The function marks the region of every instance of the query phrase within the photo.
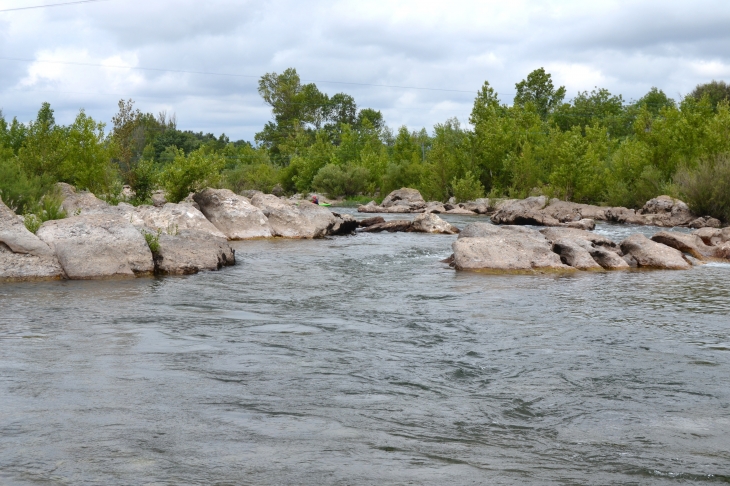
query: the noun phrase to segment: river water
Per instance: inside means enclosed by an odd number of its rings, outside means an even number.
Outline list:
[[[159,484],[610,484],[721,483],[730,481],[730,265],[712,264],[685,271],[586,273],[575,275],[500,276],[457,272],[439,261],[449,256],[453,235],[367,234],[312,241],[267,240],[235,243],[238,266],[186,277],[94,282],[59,282],[0,285],[0,484]],[[657,229],[599,225],[598,231],[618,239],[637,230],[651,234]],[[461,227],[475,217],[446,217]]]

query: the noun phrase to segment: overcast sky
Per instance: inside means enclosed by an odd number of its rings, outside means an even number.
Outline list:
[[[359,107],[381,109],[390,127],[428,128],[453,116],[466,123],[476,91],[486,79],[497,90],[503,102],[511,104],[515,84],[535,68],[544,67],[572,98],[579,91],[602,87],[629,100],[639,98],[655,85],[675,99],[689,92],[696,84],[714,79],[730,80],[730,1],[704,1],[511,1],[381,1],[111,0],[67,6],[0,12],[0,105],[6,118],[33,119],[42,101],[50,101],[59,122],[69,123],[81,107],[94,117],[109,123],[119,98],[132,98],[143,112],[175,112],[179,128],[227,134],[233,139],[252,139],[271,115],[256,92],[258,76],[295,66],[304,82],[314,81],[326,93],[345,92],[354,96]],[[70,1],[66,0],[0,0],[0,10]],[[178,71],[193,71],[228,75],[182,73]]]

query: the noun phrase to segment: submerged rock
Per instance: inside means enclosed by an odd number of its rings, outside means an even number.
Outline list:
[[[59,279],[64,276],[62,268],[55,255],[49,246],[28,230],[21,219],[0,200],[0,281],[19,281],[32,280]]]
[[[621,242],[620,247],[623,252],[631,263],[635,262],[636,266],[640,267],[658,269],[687,269],[691,268],[691,264],[685,259],[680,251],[660,243],[651,240],[640,234],[634,234]]]
[[[267,217],[262,209],[253,204],[246,198],[238,195],[227,189],[212,189],[208,188],[192,196],[200,207],[202,214],[226,237],[231,240],[238,240],[273,236],[274,232]],[[267,197],[261,193],[256,193],[254,198]],[[276,201],[281,201],[274,196],[268,195]]]
[[[45,222],[38,231],[38,237],[54,251],[66,275],[71,279],[95,279],[111,277],[130,277],[153,274],[154,266],[151,252],[144,237],[136,227],[119,215],[107,214],[86,214],[63,219]]]

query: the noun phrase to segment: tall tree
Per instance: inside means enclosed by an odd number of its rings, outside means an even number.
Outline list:
[[[260,78],[258,91],[264,100],[272,109],[273,121],[267,123],[262,131],[255,135],[255,140],[263,145],[269,152],[272,158],[280,162],[286,162],[285,154],[282,153],[282,145],[289,137],[294,137],[298,130],[310,124],[318,129],[326,119],[326,111],[329,104],[329,100],[326,94],[320,92],[314,84],[302,85],[300,77],[294,68],[288,68],[282,74],[268,73]]]
[[[130,99],[128,101],[120,100],[118,103],[118,113],[112,117],[113,126],[112,139],[114,143],[115,155],[116,161],[120,168],[123,178],[127,181],[131,176],[134,166],[137,145],[139,144],[135,133],[143,116],[139,109],[134,109],[134,101]]]
[[[546,119],[562,103],[566,93],[564,85],[555,90],[551,75],[541,67],[531,72],[526,79],[516,83],[516,94],[514,100],[514,104],[518,106],[523,106],[529,103],[533,104],[541,118]]]
[[[726,100],[730,101],[730,85],[722,81],[717,81],[713,80],[712,82],[697,85],[690,95],[699,101],[702,97],[707,96],[713,109],[716,110],[717,106],[721,101]]]

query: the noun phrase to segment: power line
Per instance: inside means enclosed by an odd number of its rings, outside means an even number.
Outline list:
[[[111,1],[112,0],[78,0],[76,1],[68,2],[42,5],[22,7],[13,8],[5,9],[0,10],[0,12],[6,12],[15,11],[36,9],[54,7],[58,7],[79,4],[91,3]]]
[[[242,74],[187,70],[179,70],[148,67],[137,67],[117,65],[108,65],[92,63],[87,63],[67,61],[55,61],[18,58],[0,57],[0,60],[20,62],[30,62],[52,64],[84,66],[136,70],[185,74],[211,75],[216,76],[260,79],[260,76]],[[443,92],[453,92],[474,94],[476,91],[468,90],[447,89],[439,88],[421,87],[365,83],[325,80],[302,79],[302,81],[329,84],[336,84],[403,89],[408,89]],[[110,1],[108,0],[97,0],[100,1]]]

